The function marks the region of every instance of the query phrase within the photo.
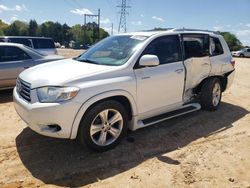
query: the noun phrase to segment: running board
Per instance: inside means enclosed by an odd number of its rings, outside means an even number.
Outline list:
[[[152,117],[143,120],[139,120],[138,123],[138,127],[142,128],[143,127],[144,127],[161,122],[166,120],[169,119],[182,115],[199,110],[200,108],[201,110],[201,105],[198,103],[193,103],[186,105],[181,108],[180,108],[176,110],[172,111],[162,114]]]

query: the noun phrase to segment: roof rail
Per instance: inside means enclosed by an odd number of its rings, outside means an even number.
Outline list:
[[[171,31],[198,31],[207,32],[215,34],[221,34],[217,31],[213,31],[207,30],[197,29],[183,28],[185,27],[181,28],[176,28]]]

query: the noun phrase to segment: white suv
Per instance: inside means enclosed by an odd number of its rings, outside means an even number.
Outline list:
[[[234,75],[234,62],[228,47],[222,36],[213,32],[198,30],[174,29],[169,31],[159,32],[148,32],[128,33],[109,37],[103,40],[78,57],[36,66],[26,70],[19,75],[14,93],[15,108],[17,112],[30,128],[40,134],[53,137],[73,139],[77,138],[80,142],[97,151],[104,151],[117,145],[128,130],[136,130],[173,117],[195,111],[201,108],[212,111],[218,109],[221,99],[221,93],[231,85]]]
[[[244,48],[238,51],[232,51],[232,55],[238,57],[250,57],[250,48]]]

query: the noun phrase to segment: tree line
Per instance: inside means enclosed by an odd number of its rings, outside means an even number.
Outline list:
[[[68,46],[70,41],[73,40],[78,44],[88,44],[90,45],[110,35],[102,28],[100,28],[99,33],[100,39],[98,36],[98,26],[95,22],[89,23],[85,25],[77,24],[71,27],[66,24],[67,23],[61,24],[58,22],[47,21],[39,25],[35,20],[30,20],[29,23],[17,20],[11,23],[12,24],[7,24],[0,20],[0,36],[28,36],[45,37],[49,37],[53,38],[55,42],[59,42],[62,45]]]

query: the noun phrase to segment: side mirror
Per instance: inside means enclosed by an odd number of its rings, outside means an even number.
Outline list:
[[[147,67],[158,66],[159,64],[159,60],[157,56],[155,55],[143,55],[140,59],[139,64],[140,66]]]

